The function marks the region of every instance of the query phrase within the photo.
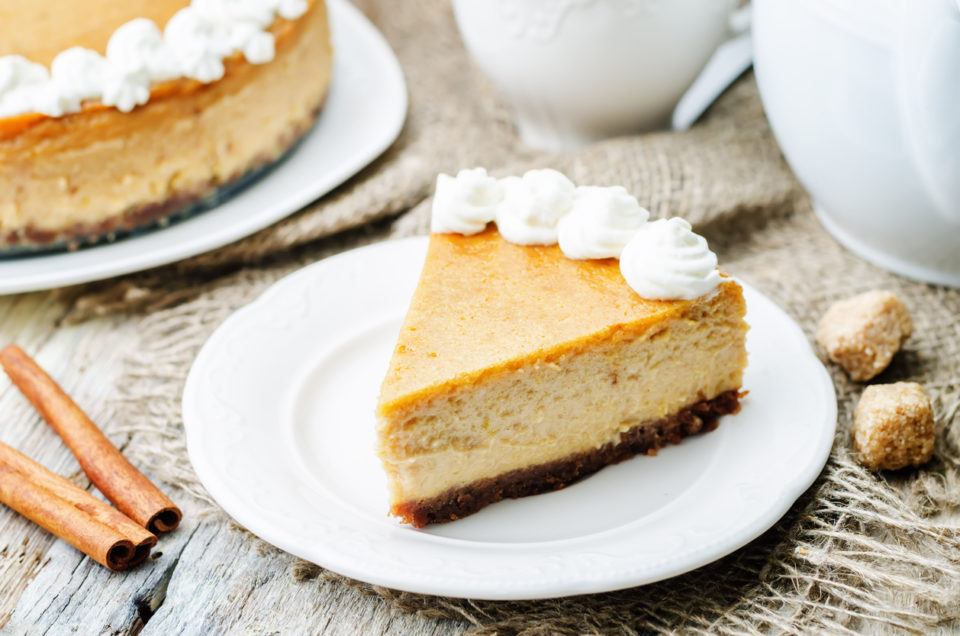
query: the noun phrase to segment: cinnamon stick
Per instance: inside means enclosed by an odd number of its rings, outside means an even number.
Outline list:
[[[155,536],[129,519],[121,513],[72,483],[0,441],[0,501],[72,545],[111,570],[118,571],[130,568],[146,559],[157,540]]]
[[[151,532],[158,534],[172,530],[178,525],[182,517],[180,509],[130,463],[90,419],[38,364],[17,346],[12,344],[0,349],[0,363],[13,382],[63,440],[76,457],[82,468],[93,483],[121,512]]]

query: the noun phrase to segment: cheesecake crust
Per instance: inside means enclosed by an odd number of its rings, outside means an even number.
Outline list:
[[[416,527],[456,520],[472,514],[489,505],[508,498],[516,498],[559,490],[597,472],[605,466],[623,461],[639,454],[655,455],[657,450],[669,444],[679,444],[685,437],[716,430],[719,416],[737,413],[740,409],[740,399],[746,394],[737,389],[727,391],[711,399],[702,399],[673,415],[651,422],[642,423],[622,433],[618,442],[611,442],[597,449],[572,455],[552,462],[511,471],[496,477],[479,480],[465,486],[451,489],[437,496],[424,500],[395,504],[391,509],[391,514]]]

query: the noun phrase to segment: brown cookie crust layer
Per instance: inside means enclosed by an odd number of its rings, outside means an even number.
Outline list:
[[[730,390],[710,400],[702,400],[670,416],[657,421],[640,424],[621,434],[619,443],[609,443],[598,449],[537,466],[517,470],[492,478],[480,480],[463,487],[452,489],[434,498],[395,505],[390,513],[417,527],[459,519],[506,498],[517,498],[561,489],[610,465],[643,453],[651,455],[669,443],[678,444],[687,436],[711,431],[718,427],[717,417],[740,411],[740,398],[746,394],[738,390]]]

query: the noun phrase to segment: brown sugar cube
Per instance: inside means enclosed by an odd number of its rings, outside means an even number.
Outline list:
[[[906,308],[892,292],[881,290],[874,290],[834,303],[823,316],[818,325],[817,340],[826,351],[831,360],[841,365],[854,381],[867,381],[886,369],[894,355],[912,332],[912,322]]]
[[[854,414],[853,441],[861,463],[873,470],[896,470],[908,466],[918,466],[928,462],[934,452],[935,434],[931,404],[922,387],[915,383],[900,382],[892,384],[868,386],[864,391]]]

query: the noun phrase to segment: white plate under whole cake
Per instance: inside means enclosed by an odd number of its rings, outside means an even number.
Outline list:
[[[0,257],[0,294],[20,293],[98,280],[163,265],[214,249],[243,238],[292,214],[347,180],[383,152],[397,138],[406,116],[407,95],[401,67],[382,35],[357,9],[344,0],[327,0],[334,54],[333,71],[328,97],[316,125],[281,163],[222,204],[164,228],[144,231],[112,243],[70,251]]]
[[[662,580],[712,562],[755,539],[783,516],[820,473],[832,446],[836,423],[836,401],[833,383],[798,326],[770,300],[746,284],[749,364],[744,377],[745,396],[740,414],[723,417],[715,431],[605,469],[561,491],[497,503],[465,519],[417,530],[387,516],[386,481],[374,452],[376,397],[426,253],[426,237],[379,243],[327,259],[289,275],[222,324],[203,347],[188,376],[182,401],[189,456],[203,485],[231,516],[261,538],[299,557],[359,580],[412,592],[483,599],[530,599],[609,591]]]

